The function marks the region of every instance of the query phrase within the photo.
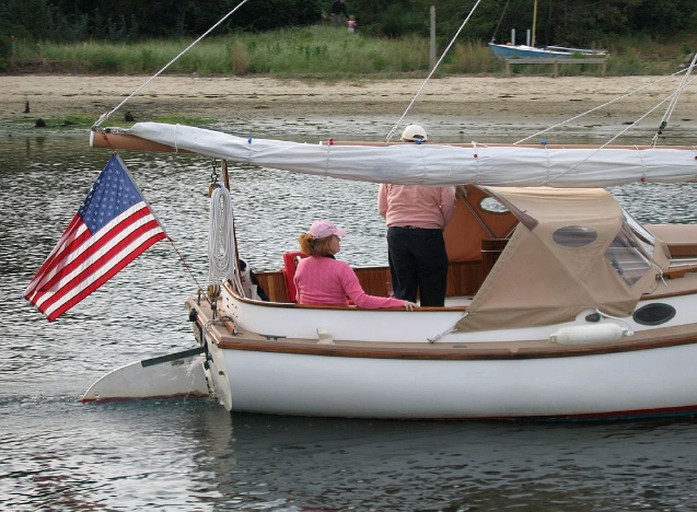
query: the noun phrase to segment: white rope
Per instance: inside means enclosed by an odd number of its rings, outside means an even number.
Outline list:
[[[435,72],[465,26],[466,25],[481,1],[482,0],[477,0],[477,1],[460,27],[445,49],[443,53],[419,88],[402,115],[389,132],[386,137],[386,142],[389,142],[391,138],[400,125],[403,120],[406,116],[424,88],[427,83]]]
[[[609,145],[628,131],[637,125],[661,106],[666,102],[677,95],[677,91],[667,96],[656,105],[632,123],[618,133],[613,137],[603,144],[599,149],[602,149]],[[655,140],[652,145],[655,147]]]
[[[605,313],[596,308],[595,310],[600,316],[605,318],[610,319],[617,321],[626,325],[627,331],[626,336],[634,336],[634,331],[628,321],[622,318]]]
[[[655,146],[659,136],[660,136],[667,125],[670,118],[674,110],[680,96],[688,83],[688,79],[697,61],[697,51],[686,71],[682,81],[675,93],[670,104],[663,117],[660,125],[653,138],[652,143]]]
[[[170,66],[193,47],[214,30],[249,0],[243,0],[204,33],[183,50],[154,75],[136,89],[118,105],[108,112],[102,115],[93,125],[92,130],[96,129],[114,113],[151,82],[166,70]]]
[[[570,173],[591,159],[601,151],[629,130],[635,126],[666,102],[677,94],[677,92],[673,92],[662,100],[656,105],[642,116],[617,134],[602,145],[598,147],[584,159],[577,162],[567,170],[552,177],[551,175],[544,185],[549,185],[560,178]]]
[[[684,70],[679,71],[648,84],[633,90],[623,95],[617,97],[601,105],[595,107],[582,113],[547,128],[515,142],[513,145],[517,145],[544,134],[554,129],[601,109],[636,93],[660,83],[684,72]]]
[[[238,291],[243,290],[237,271],[237,251],[235,246],[233,212],[230,193],[226,188],[219,186],[214,189],[211,195],[210,221],[208,251],[209,263],[209,284],[222,284],[230,279]]]

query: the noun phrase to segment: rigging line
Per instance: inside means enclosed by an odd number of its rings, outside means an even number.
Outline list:
[[[503,20],[505,14],[508,7],[509,3],[510,0],[506,0],[506,2],[502,11],[499,19],[491,39],[489,42],[494,43],[496,39],[496,36],[499,30]]]
[[[175,244],[173,239],[167,234],[167,239],[173,248],[185,270],[187,271],[194,282],[196,286],[199,291],[205,293],[204,289],[203,289],[198,281],[195,276],[192,269],[186,260],[180,252]]]
[[[661,123],[652,140],[652,145],[655,145],[659,136],[660,136],[667,125],[670,118],[674,110],[680,96],[688,83],[688,79],[697,61],[697,51],[693,57],[691,62],[686,71],[682,81],[673,97],[671,102],[666,111],[662,119]]]
[[[595,107],[580,114],[537,132],[530,135],[513,143],[513,145],[518,145],[540,135],[542,135],[552,130],[603,108],[623,99],[650,87],[672,78],[686,71],[683,69],[638,88],[631,91],[623,95],[617,97],[601,105]]]
[[[389,142],[391,138],[417,99],[427,83],[438,68],[441,63],[465,26],[468,22],[476,9],[481,2],[481,0],[477,0],[466,18],[457,31],[428,75],[419,88],[411,101],[400,118],[399,119],[388,133],[386,137],[386,142]]]
[[[674,100],[679,95],[678,91],[674,91],[674,92],[667,96],[651,109],[638,119],[636,120],[609,140],[603,144],[600,148],[601,149],[609,145],[629,130],[640,123],[643,120],[665,103],[670,100]],[[657,136],[661,134],[660,130],[654,137],[650,145],[654,148],[656,147]],[[695,81],[694,77],[691,81]]]
[[[656,105],[637,120],[605,143],[597,148],[592,153],[582,160],[578,162],[567,170],[559,174],[548,180],[547,179],[546,186],[558,179],[573,171],[578,167],[592,158],[611,143],[640,122],[663,104],[674,96],[677,92],[673,92],[662,100]]]
[[[207,36],[229,17],[245,4],[249,0],[243,0],[205,32],[177,55],[155,74],[137,88],[127,97],[111,110],[103,115],[96,121],[92,127],[93,132],[95,130],[114,113],[151,82],[166,70],[170,66],[194,46]]]
[[[173,248],[183,267],[185,268],[196,285],[199,291],[203,291],[192,270],[172,239],[165,229],[157,214],[143,194],[139,190],[142,200],[146,205],[152,215],[162,230],[167,240]],[[120,158],[118,151],[114,150],[106,133],[102,135],[111,149],[112,147],[112,153]],[[127,166],[124,166],[125,172],[133,183],[136,183]]]

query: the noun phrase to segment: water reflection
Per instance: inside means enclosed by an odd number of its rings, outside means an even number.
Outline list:
[[[126,510],[157,508],[171,510],[540,510],[653,510],[689,510],[696,494],[690,484],[697,465],[684,448],[697,442],[694,420],[592,424],[441,422],[403,422],[319,419],[230,414],[208,400],[127,403],[84,407],[62,399],[42,404],[41,408],[57,414],[50,422],[37,411],[24,414],[30,425],[22,432],[5,433],[0,439],[2,448],[17,447],[14,458],[3,461],[8,471],[0,486],[10,505],[42,504],[47,508]]]
[[[218,506],[234,503],[242,510],[265,508],[276,510],[351,510],[517,510],[549,510],[550,503],[562,510],[603,510],[658,509],[669,503],[678,508],[687,504],[695,492],[676,493],[672,487],[677,479],[688,478],[696,466],[689,457],[674,455],[684,443],[697,441],[693,420],[592,425],[580,424],[400,422],[269,417],[239,414],[232,417],[232,434],[226,450],[219,447],[214,457],[207,454],[202,469],[212,469],[218,497],[213,500]]]

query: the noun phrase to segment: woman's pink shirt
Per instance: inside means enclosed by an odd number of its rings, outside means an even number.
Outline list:
[[[393,308],[400,308],[404,305],[403,301],[395,298],[374,296],[368,294],[363,290],[353,269],[345,262],[337,260],[331,257],[317,256],[311,256],[301,260],[298,264],[294,278],[294,282],[297,289],[297,300],[299,304],[331,305],[345,306],[351,301],[358,307],[368,309]]]

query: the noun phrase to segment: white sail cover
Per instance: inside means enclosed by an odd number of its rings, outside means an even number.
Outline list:
[[[635,182],[680,182],[697,180],[697,148],[563,148],[473,145],[469,147],[430,143],[420,144],[407,143],[387,145],[315,144],[277,140],[245,138],[211,130],[179,125],[156,123],[137,123],[125,133],[140,138],[211,157],[300,173],[379,183],[418,184],[433,186],[470,184],[494,186],[606,187]]]

